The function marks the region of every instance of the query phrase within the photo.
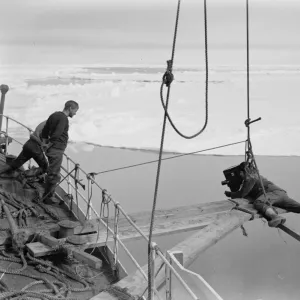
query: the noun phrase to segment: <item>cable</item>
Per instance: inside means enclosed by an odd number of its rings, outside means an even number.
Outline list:
[[[243,143],[247,142],[247,140],[243,140],[241,141],[235,142],[209,148],[196,151],[182,154],[177,155],[165,158],[160,159],[163,160],[168,160],[185,156],[192,155],[198,153],[209,151],[213,150],[227,147]],[[141,166],[158,162],[158,160],[151,160],[153,161],[148,161],[143,163],[135,164],[117,168],[107,170],[95,173],[93,173],[91,174],[97,175],[120,170],[131,168]]]

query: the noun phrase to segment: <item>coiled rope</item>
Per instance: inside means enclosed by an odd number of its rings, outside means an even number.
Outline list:
[[[28,261],[26,260],[22,251],[20,251],[18,255],[21,258],[15,257],[17,256],[7,254],[4,250],[1,253],[0,259],[4,261],[9,261],[17,263],[22,263],[22,267],[18,269],[10,269],[9,267],[6,269],[0,269],[0,272],[10,274],[23,276],[31,278],[37,280],[30,283],[26,286],[20,291],[7,291],[3,293],[0,293],[0,299],[8,299],[8,297],[15,297],[22,296],[22,298],[27,297],[33,297],[52,300],[53,299],[71,300],[72,299],[77,300],[77,298],[69,297],[71,292],[82,292],[92,289],[87,282],[91,282],[90,278],[82,278],[77,274],[65,271],[55,266],[51,263],[43,260],[32,257],[28,252],[26,258],[27,256]],[[52,282],[46,278],[42,276],[34,275],[25,271],[28,265],[29,264],[35,264],[38,271],[48,274],[57,279]],[[41,283],[46,285],[51,288],[47,290],[32,291],[28,289],[33,286]],[[67,279],[62,274],[82,284],[84,288],[78,288],[72,287]],[[55,292],[55,296],[49,295],[46,294]],[[61,295],[66,292],[66,296]],[[60,289],[57,288],[59,285]]]

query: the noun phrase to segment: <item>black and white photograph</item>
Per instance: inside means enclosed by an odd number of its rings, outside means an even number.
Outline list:
[[[0,0],[0,300],[285,300],[300,300],[300,192],[298,188],[300,173],[300,2],[296,0]]]

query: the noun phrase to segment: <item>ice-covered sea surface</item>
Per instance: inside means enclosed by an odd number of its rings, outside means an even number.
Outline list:
[[[80,106],[78,113],[70,122],[70,141],[85,142],[98,145],[144,149],[159,149],[164,113],[160,98],[160,88],[165,67],[161,65],[89,65],[9,65],[1,67],[0,74],[2,81],[10,86],[5,105],[5,113],[32,128],[45,119],[53,112],[62,109],[65,101],[72,99],[78,102]],[[300,78],[300,66],[290,65],[259,65],[250,67],[250,119],[262,118],[262,120],[251,125],[251,134],[254,152],[263,155],[300,155],[300,124],[298,114],[300,108],[298,83]],[[179,136],[168,123],[165,138],[164,151],[190,152],[245,140],[247,131],[244,122],[247,117],[247,79],[245,66],[215,66],[209,68],[208,79],[208,126],[201,135],[193,139],[185,139]],[[203,127],[205,119],[205,66],[197,67],[191,65],[174,68],[175,79],[171,86],[169,101],[169,113],[175,126],[186,136],[193,135]],[[208,154],[243,154],[244,144],[209,151]],[[10,133],[19,137],[28,135],[20,127],[10,123]],[[168,90],[164,87],[164,100]]]

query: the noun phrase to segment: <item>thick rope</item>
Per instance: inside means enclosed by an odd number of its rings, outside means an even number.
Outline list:
[[[34,293],[41,298],[46,299],[57,299],[58,295],[62,299],[76,299],[74,298],[68,298],[71,291],[76,292],[81,292],[86,291],[92,289],[87,282],[91,280],[86,278],[84,279],[77,275],[60,269],[56,267],[51,263],[43,260],[34,258],[27,252],[27,256],[30,260],[27,262],[22,252],[18,253],[21,258],[16,258],[15,256],[7,254],[4,250],[2,253],[6,257],[0,257],[1,260],[3,260],[20,263],[22,262],[23,266],[19,269],[5,269],[7,270],[0,269],[0,272],[10,274],[18,275],[28,277],[36,280],[36,281],[26,286],[20,291],[10,291],[10,293],[0,293],[0,298],[0,299],[8,299],[6,297],[17,297],[22,296],[26,291],[25,297],[30,296]],[[37,276],[29,273],[25,273],[24,271],[27,267],[28,263],[33,264],[31,263],[37,264],[37,270],[44,273],[51,275],[58,280],[51,282],[51,281],[41,276]],[[27,290],[32,286],[38,284],[37,282],[45,284],[52,289],[49,290],[29,291]],[[63,274],[80,283],[83,284],[84,288],[79,288],[71,287],[67,279],[61,275]],[[53,293],[54,290],[56,297],[45,295],[45,293]],[[66,298],[60,294],[67,292]],[[57,289],[56,285],[62,287],[60,291]],[[3,296],[5,298],[1,298]]]
[[[39,299],[58,300],[78,300],[78,298],[63,298],[60,296],[52,296],[33,291],[19,291],[15,292],[9,292],[0,294],[0,300],[10,299],[8,298],[10,297],[14,297],[20,295],[24,295],[33,297],[37,297]]]
[[[168,112],[168,108],[167,105],[165,105],[163,97],[163,88],[165,83],[164,79],[161,85],[160,92],[160,94],[161,102],[164,109],[166,115],[171,125],[176,132],[182,137],[186,139],[191,139],[196,137],[202,133],[205,129],[207,125],[208,121],[208,57],[207,26],[207,7],[206,0],[204,0],[204,20],[205,42],[205,57],[206,73],[205,96],[205,121],[203,127],[198,132],[194,134],[189,136],[184,134],[178,130],[171,118]],[[175,49],[176,38],[177,34],[178,19],[179,15],[180,4],[179,3],[178,8],[176,22],[174,39],[173,43],[172,58],[170,62],[170,66],[167,71],[166,74],[171,73],[172,75],[172,67]],[[169,97],[170,87],[171,81],[167,83],[168,88],[167,97],[167,102]],[[173,76],[172,78],[171,82],[173,80]]]
[[[249,65],[250,67],[249,58],[249,17],[249,7],[248,0],[246,0],[246,43],[247,51],[246,50],[247,57],[247,120],[251,121],[250,120],[250,83],[249,76],[250,78]],[[249,143],[250,141],[250,127],[248,124],[247,129],[247,139]]]
[[[167,118],[177,133],[183,137],[187,138],[191,138],[196,136],[203,132],[206,127],[207,123],[208,109],[207,101],[208,83],[208,79],[206,82],[206,120],[204,125],[202,129],[196,134],[190,137],[185,136],[179,132],[172,122],[168,114],[169,99],[170,93],[170,89],[173,78],[172,70],[173,66],[175,50],[177,35],[181,0],[178,0],[175,28],[173,42],[171,59],[168,63],[168,68],[163,78],[163,82],[161,88],[161,98],[164,110],[164,116],[159,154],[155,188],[153,204],[151,216],[149,235],[148,246],[148,299],[151,300],[152,298],[152,279],[153,273],[151,261],[152,243],[152,236],[155,212],[157,199],[158,189],[160,174],[161,164],[164,142],[166,128],[166,124]],[[204,7],[205,17],[204,15],[205,23],[205,33],[206,55],[206,69],[207,67],[206,77],[208,77],[207,49],[207,25],[206,4],[206,0],[204,0]],[[166,103],[164,104],[162,93],[162,88],[165,83],[168,88],[167,92]]]
[[[248,162],[251,161],[258,176],[260,183],[265,199],[266,203],[271,204],[269,200],[266,195],[266,193],[258,167],[255,158],[253,151],[250,134],[250,126],[251,122],[250,115],[250,73],[249,68],[250,70],[249,49],[249,2],[250,1],[246,0],[246,42],[247,52],[246,50],[247,56],[247,119],[245,122],[245,124],[247,128],[247,139],[246,146],[247,150],[245,154],[245,157]]]
[[[162,130],[161,141],[159,153],[159,157],[157,171],[155,188],[153,204],[150,223],[150,227],[148,245],[148,300],[152,300],[152,281],[151,279],[153,275],[152,265],[151,261],[152,243],[152,236],[154,220],[158,190],[159,181],[162,155],[165,133],[167,117],[167,112],[169,103],[170,87],[169,83],[167,93],[166,104],[164,107],[165,110]],[[177,12],[175,26],[175,30],[172,49],[172,58],[170,64],[170,71],[172,71],[172,67],[175,50],[176,41],[178,24],[180,9],[181,0],[178,0]]]

